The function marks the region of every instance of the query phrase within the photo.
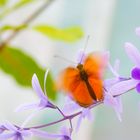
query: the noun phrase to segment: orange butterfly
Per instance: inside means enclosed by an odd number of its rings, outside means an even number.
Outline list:
[[[68,67],[62,71],[62,72],[60,75],[59,87],[70,95],[74,101],[75,100],[80,106],[84,107],[87,107],[97,102],[97,101],[101,101],[104,99],[103,90],[103,79],[102,81],[103,74],[103,70],[104,70],[107,63],[107,58],[105,54],[93,53],[94,54],[90,54],[86,57],[85,58],[83,63],[79,63],[76,67]]]

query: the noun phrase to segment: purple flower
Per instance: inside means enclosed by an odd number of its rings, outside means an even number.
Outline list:
[[[118,60],[116,60],[113,68],[112,66],[109,62],[108,65],[109,70],[112,72],[112,73],[114,77],[112,78],[111,78],[104,80],[104,86],[107,91],[111,86],[112,86],[121,81],[121,78],[119,74],[118,75],[119,65],[120,61]]]
[[[140,54],[137,48],[131,43],[127,42],[126,44],[125,42],[125,49],[127,54],[130,59],[136,66],[136,67],[140,67]]]
[[[62,108],[62,112],[66,115],[70,115],[75,113],[76,112],[81,110],[81,106],[78,105],[69,95],[69,93],[67,97],[66,95],[66,97],[63,109]]]
[[[5,125],[0,125],[0,134],[1,134],[7,129],[3,126]]]
[[[62,136],[63,137],[59,140],[72,140],[71,137],[71,131],[72,133],[71,129],[65,128],[67,127],[62,127],[60,131],[60,132]]]
[[[7,122],[2,126],[6,129],[5,130],[4,132],[0,134],[0,140],[7,140],[12,138],[14,140],[24,140],[24,138],[29,137],[31,136],[31,132],[28,130],[20,129],[20,128],[15,126],[12,124],[8,122]],[[5,131],[9,131],[5,133],[4,134]]]
[[[66,104],[64,106],[63,110],[64,114],[65,114],[69,115],[74,114],[74,113],[79,111],[80,112],[81,110],[81,113],[78,118],[77,123],[76,130],[78,131],[79,128],[81,124],[82,120],[86,118],[91,121],[91,119],[92,121],[94,117],[92,115],[90,109],[90,107],[86,108],[84,108],[80,106],[68,96],[66,100]]]
[[[92,114],[91,115],[91,110],[88,106],[88,108],[84,108],[80,107],[82,108],[82,112],[79,117],[77,121],[76,131],[78,131],[80,127],[82,120],[87,118],[88,120],[92,121],[94,118]]]
[[[121,98],[119,97],[114,97],[114,96],[111,91],[112,91],[112,87],[118,83],[121,82],[122,79],[118,73],[119,67],[119,63],[118,59],[115,63],[114,67],[112,67],[109,63],[108,67],[109,65],[109,68],[113,74],[114,76],[114,78],[108,79],[104,81],[105,90],[104,91],[104,104],[107,105],[112,106],[114,109],[116,113],[119,120],[121,121],[122,105]],[[119,93],[115,94],[118,95],[118,94]]]
[[[119,82],[118,82],[110,87],[110,89],[108,89],[108,93],[112,96],[116,96],[116,95],[118,96],[135,88],[136,88],[137,91],[140,92],[140,54],[136,47],[133,44],[129,43],[125,43],[125,49],[127,54],[132,61],[135,65],[136,66],[132,69],[131,74],[132,78],[125,79]],[[119,98],[117,96],[117,103],[116,101],[112,101],[115,100],[113,98],[108,96],[108,97],[105,102],[107,101],[110,105],[111,104],[113,103],[116,106],[119,104],[120,108],[119,106],[117,114],[120,119],[118,112],[119,114],[119,110],[121,113],[121,106],[122,106]],[[109,101],[111,101],[110,103],[108,101],[109,98]],[[116,111],[116,107],[115,106],[115,108]]]
[[[61,129],[60,134],[54,134],[50,133],[40,130],[35,129],[31,129],[32,134],[38,137],[48,139],[53,139],[57,140],[55,139],[64,140],[71,140],[71,129],[65,128],[65,127]]]
[[[52,104],[48,99],[46,91],[46,81],[49,70],[47,70],[44,77],[44,91],[42,90],[38,79],[35,73],[32,78],[32,86],[38,97],[40,99],[39,102],[35,103],[27,103],[20,106],[15,110],[17,111],[21,111],[31,109],[37,109],[41,110],[39,109],[50,108],[56,108],[55,105]]]
[[[136,86],[136,89],[139,94],[140,92],[140,68],[136,67],[132,69],[131,74],[132,78],[139,81]]]
[[[104,104],[107,105],[112,106],[116,113],[119,120],[119,121],[123,120],[121,118],[121,114],[123,110],[122,108],[122,104],[121,97],[120,96],[116,97],[113,97],[110,93],[106,92],[105,91],[105,95]]]
[[[136,88],[137,92],[139,92],[140,94],[140,54],[138,50],[134,45],[130,43],[126,43],[125,46],[127,54],[131,60],[132,60],[135,65],[135,66],[131,71],[132,83],[130,84],[134,86],[132,87],[131,85],[131,89]]]
[[[110,88],[109,93],[114,96],[124,94],[122,93],[128,92],[128,91],[133,89],[136,88],[137,84],[138,86],[139,80],[137,80],[132,77],[133,78],[128,78],[127,80],[127,78],[115,84]],[[140,54],[136,47],[132,44],[130,43],[125,43],[125,48],[126,52],[129,57],[133,62],[136,66],[134,66],[140,68]]]
[[[26,119],[21,126],[23,127],[21,128],[25,127],[26,124],[38,113],[41,109],[50,108],[56,109],[56,106],[51,103],[48,99],[46,91],[46,81],[48,73],[48,70],[47,70],[44,77],[44,91],[42,90],[38,79],[35,73],[32,78],[32,86],[33,88],[40,100],[36,103],[27,103],[20,106],[15,110],[17,111],[21,111],[31,109],[36,109],[35,112],[34,112],[26,118]]]

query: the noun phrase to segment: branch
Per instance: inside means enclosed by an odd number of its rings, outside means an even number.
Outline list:
[[[51,126],[56,124],[67,120],[71,120],[77,116],[78,116],[83,113],[82,112],[82,111],[80,111],[78,112],[68,116],[66,116],[63,118],[59,120],[49,123],[41,125],[31,127],[25,128],[23,129],[25,130],[34,129],[38,129],[46,127]],[[92,106],[89,107],[89,109],[91,109],[103,103],[103,101],[101,101],[97,102],[97,103],[92,105]],[[19,127],[18,126],[18,128],[19,128]]]
[[[27,25],[37,18],[46,8],[50,6],[50,4],[55,0],[47,0],[46,2],[41,5],[43,6],[41,6],[32,14],[24,21],[23,21],[22,25]],[[13,39],[19,34],[21,30],[19,29],[15,29],[11,35],[4,41],[0,44],[0,51]]]

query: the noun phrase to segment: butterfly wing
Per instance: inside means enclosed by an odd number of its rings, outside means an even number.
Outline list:
[[[84,81],[80,81],[73,93],[73,95],[75,100],[80,106],[87,107],[94,103],[94,101],[90,95],[85,82]]]
[[[93,103],[93,99],[91,97],[88,92],[88,90],[84,81],[82,81],[79,74],[79,70],[75,68],[71,67],[67,67],[69,68],[64,69],[64,71],[62,71],[60,78],[60,83],[59,81],[60,87],[59,85],[60,89],[61,89],[67,92],[73,99],[74,100],[80,105],[84,107],[86,107],[92,104]]]
[[[86,72],[88,76],[88,80],[96,96],[97,100],[102,100],[103,98],[103,79],[102,81],[103,72],[107,63],[107,61],[108,57],[104,54],[92,53],[94,54],[90,54],[85,60],[84,65],[84,69]]]
[[[79,73],[77,69],[72,67],[69,67],[65,69],[61,72],[59,81],[58,82],[59,86],[57,86],[61,89],[62,89],[67,92],[73,92],[77,86],[77,84],[78,84],[80,79],[79,78]]]
[[[108,54],[106,53],[93,53],[89,55],[85,60],[84,65],[84,69],[88,72],[89,76],[90,74],[95,76],[95,78],[97,77],[101,78],[103,77],[103,73],[108,61]]]

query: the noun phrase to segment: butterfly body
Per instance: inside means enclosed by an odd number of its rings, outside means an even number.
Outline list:
[[[75,67],[68,67],[62,71],[61,75],[60,76],[60,80],[59,85],[60,83],[60,88],[69,94],[75,102],[76,101],[80,106],[85,107],[87,107],[95,103],[104,99],[103,90],[102,74],[105,66],[105,60],[104,56],[95,53],[87,56],[83,62],[84,63],[80,63]]]
[[[83,66],[84,65],[80,63],[77,65],[77,69],[79,70],[79,73],[81,80],[85,82],[86,86],[91,97],[96,101],[97,99],[93,89],[88,80],[88,75],[84,69]]]

